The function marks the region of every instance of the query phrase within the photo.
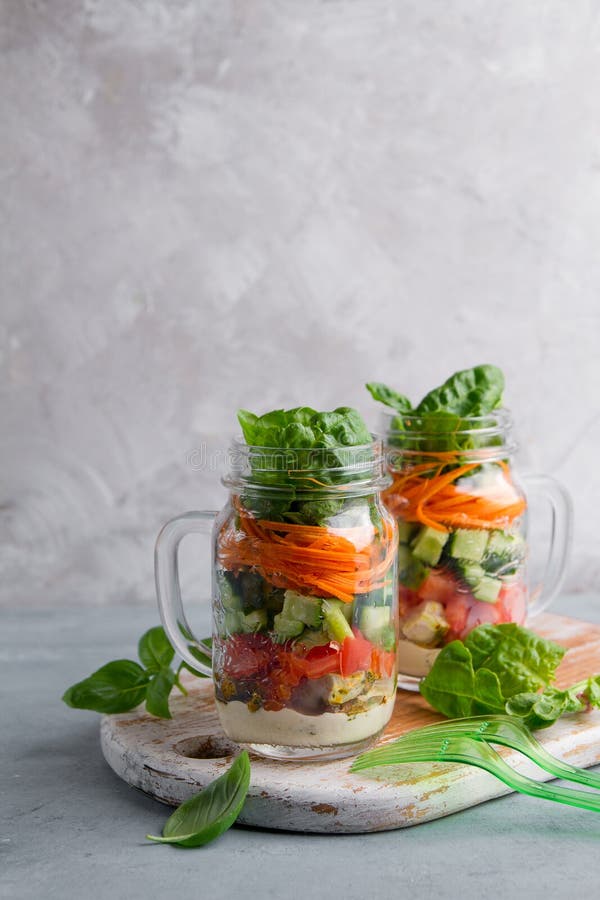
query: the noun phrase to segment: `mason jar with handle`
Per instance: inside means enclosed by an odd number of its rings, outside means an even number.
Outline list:
[[[213,677],[217,711],[228,738],[265,756],[282,759],[338,758],[360,752],[374,741],[392,716],[396,688],[397,592],[396,569],[397,533],[395,521],[381,501],[381,492],[391,481],[385,470],[382,442],[356,447],[276,450],[233,442],[229,471],[223,480],[231,495],[221,513],[192,511],[167,522],[157,540],[155,557],[156,589],[163,626],[174,648],[191,667]],[[212,649],[193,635],[183,608],[176,559],[180,540],[190,532],[212,533]],[[202,662],[212,653],[211,667]]]
[[[451,416],[386,414],[384,427],[389,469],[393,482],[384,493],[384,502],[397,520],[399,531],[399,685],[414,690],[419,678],[427,674],[440,648],[454,639],[462,639],[479,624],[526,623],[548,606],[560,588],[568,557],[572,527],[572,510],[568,493],[555,479],[541,475],[516,477],[512,460],[517,446],[512,437],[512,423],[508,410],[500,409],[484,416],[461,418]],[[541,498],[547,507],[550,527],[547,561],[541,585],[534,587],[528,581],[528,504],[535,498]]]

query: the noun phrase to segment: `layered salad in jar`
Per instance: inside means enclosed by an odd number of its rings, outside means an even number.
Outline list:
[[[213,667],[217,706],[224,729],[234,739],[272,757],[342,755],[363,748],[380,733],[392,714],[396,683],[397,591],[395,576],[397,534],[394,520],[381,502],[380,491],[385,479],[381,454],[357,412],[344,407],[327,414],[301,408],[275,411],[260,417],[242,410],[238,415],[246,443],[237,446],[238,464],[224,482],[231,488],[231,501],[217,523],[215,573],[215,631],[213,641]]]
[[[452,640],[464,638],[477,625],[525,621],[527,596],[525,566],[527,551],[525,532],[526,500],[515,482],[511,466],[510,419],[501,406],[504,381],[501,371],[493,366],[480,366],[453,374],[441,387],[430,392],[413,410],[408,399],[382,384],[367,385],[374,397],[395,410],[388,418],[386,437],[393,484],[384,492],[384,501],[397,520],[399,529],[399,606],[400,628],[399,667],[406,675],[425,676],[440,648]]]

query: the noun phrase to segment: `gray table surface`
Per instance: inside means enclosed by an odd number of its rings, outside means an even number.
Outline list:
[[[147,607],[1,611],[0,658],[2,669],[2,726],[0,730],[2,803],[0,834],[0,896],[4,898],[127,898],[184,897],[239,898],[412,898],[542,898],[593,897],[598,895],[600,818],[593,813],[513,794],[435,821],[406,829],[376,834],[339,836],[299,834],[235,827],[208,847],[188,850],[150,844],[143,837],[148,832],[159,833],[170,809],[127,786],[105,764],[99,746],[99,716],[66,708],[59,700],[64,689],[110,659],[134,656],[137,637],[158,620],[151,602]],[[555,610],[588,621],[600,622],[600,597],[589,595],[562,596]]]

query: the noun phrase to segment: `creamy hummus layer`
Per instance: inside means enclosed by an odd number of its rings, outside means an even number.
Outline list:
[[[423,647],[406,640],[399,640],[398,645],[397,659],[398,661],[398,672],[402,674],[420,677],[426,676],[430,670],[440,650],[439,648],[429,648]]]
[[[313,716],[304,715],[290,709],[275,711],[257,710],[252,713],[242,701],[224,702],[217,700],[216,704],[223,728],[229,737],[239,743],[256,743],[295,747],[321,747],[351,743],[371,737],[383,729],[391,717],[394,705],[391,699],[354,716],[349,716],[344,713],[325,713]]]

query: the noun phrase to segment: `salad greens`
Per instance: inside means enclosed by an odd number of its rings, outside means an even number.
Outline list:
[[[255,728],[260,743],[260,729],[254,713],[259,709],[311,717],[309,728],[301,720],[296,740],[319,734],[319,715],[334,713],[343,717],[369,713],[388,702],[394,691],[396,631],[394,577],[397,531],[379,501],[383,460],[374,450],[372,437],[358,412],[348,406],[322,413],[308,407],[274,411],[258,416],[244,409],[237,414],[248,447],[242,452],[243,478],[233,484],[232,514],[225,520],[216,538],[215,645],[215,693],[223,717],[237,709],[231,703],[244,704],[249,712],[248,728]]]
[[[420,692],[432,707],[450,718],[506,713],[520,717],[525,725],[533,729],[548,727],[564,714],[582,711],[591,706],[600,707],[600,675],[593,676],[562,691],[551,686],[557,668],[567,649],[513,623],[496,625],[485,624],[477,627],[461,641],[455,640],[441,649],[429,674],[420,682]]]
[[[501,405],[504,386],[504,377],[500,369],[493,365],[483,364],[472,368],[459,371],[450,376],[442,385],[430,391],[416,406],[412,407],[409,399],[381,383],[372,382],[365,385],[374,399],[404,415],[423,416],[434,414],[452,415],[461,418],[486,415]]]
[[[229,769],[200,792],[179,806],[166,822],[161,836],[147,835],[148,839],[156,842],[174,844],[185,847],[195,847],[205,845],[219,836],[234,823],[242,809],[248,792],[250,780],[250,764],[247,751],[242,751],[235,760]]]
[[[105,714],[114,714],[124,712],[134,708],[145,701],[147,712],[162,718],[171,718],[168,701],[172,689],[175,684],[183,694],[187,693],[179,680],[179,674],[182,668],[187,668],[199,677],[205,677],[202,673],[192,670],[183,662],[175,672],[171,666],[175,652],[168,640],[162,627],[157,626],[147,631],[140,639],[138,645],[138,655],[142,664],[126,659],[116,660],[108,663],[83,680],[68,688],[62,698],[67,705],[73,708],[90,710]]]
[[[243,409],[238,411],[238,418],[246,443],[250,446],[266,448],[290,448],[317,449],[344,446],[353,446],[371,443],[371,436],[359,413],[350,407],[340,407],[331,412],[319,412],[309,407],[298,407],[288,410],[278,409],[260,416]]]
[[[452,374],[441,386],[431,390],[414,408],[408,398],[383,384],[373,382],[366,385],[373,398],[394,410],[398,414],[392,421],[389,438],[389,444],[426,452],[466,450],[481,446],[490,446],[499,442],[496,436],[476,435],[477,430],[483,423],[463,421],[488,415],[501,406],[504,387],[504,377],[500,369],[493,365],[484,364]]]
[[[288,410],[278,409],[259,416],[245,409],[238,410],[238,420],[246,443],[251,449],[249,457],[252,474],[253,487],[277,488],[277,495],[253,490],[243,497],[244,503],[258,516],[278,521],[290,521],[298,524],[319,525],[353,504],[337,496],[314,498],[315,482],[321,486],[321,493],[329,486],[336,487],[356,478],[354,467],[369,463],[373,458],[372,437],[360,414],[351,407],[340,407],[330,412],[319,412],[309,407],[299,407]]]

